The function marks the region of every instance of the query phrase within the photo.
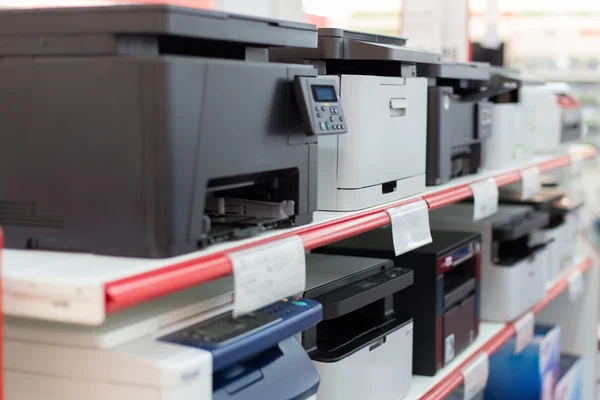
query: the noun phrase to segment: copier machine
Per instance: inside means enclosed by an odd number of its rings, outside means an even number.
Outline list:
[[[398,312],[394,299],[413,285],[413,271],[395,267],[392,261],[383,259],[316,254],[307,254],[307,282],[303,297],[313,299],[321,303],[323,308],[323,321],[301,333],[302,342],[322,378],[316,400],[363,400],[367,399],[398,400],[408,395],[412,374],[413,320]]]
[[[550,218],[547,212],[537,211],[532,207],[523,205],[499,205],[498,210],[494,215],[478,221],[473,222],[473,204],[461,203],[448,206],[430,213],[430,224],[433,229],[451,231],[480,232],[482,238],[481,261],[481,319],[502,322],[511,321],[528,310],[546,295],[546,280],[545,265],[547,254],[546,243],[532,244],[529,239],[532,234],[548,224]]]
[[[452,178],[476,173],[482,165],[482,145],[492,134],[493,108],[489,98],[511,90],[514,84],[498,75],[491,77],[489,63],[471,63],[443,62],[439,64],[418,64],[417,70],[418,76],[427,77],[429,81],[428,97],[426,185],[436,185],[448,182]]]
[[[322,129],[330,111],[344,118],[334,78],[318,77],[314,67],[269,62],[268,47],[282,46],[317,47],[317,33],[314,25],[160,5],[141,4],[75,8],[0,10],[0,138],[4,144],[0,149],[0,222],[6,233],[6,247],[75,251],[135,257],[169,257],[187,253],[214,242],[247,236],[269,228],[310,223],[317,204],[317,136],[345,133],[346,123]]]
[[[523,102],[533,111],[534,125],[534,150],[539,153],[555,152],[563,145],[580,139],[583,134],[583,124],[581,108],[578,102],[569,94],[570,88],[568,84],[547,83],[539,85],[524,85],[523,90]]]
[[[275,49],[271,51],[271,60],[305,63],[315,65],[321,75],[338,79],[341,102],[347,113],[346,120],[341,120],[335,114],[330,117],[333,125],[348,123],[348,133],[341,136],[319,137],[319,148],[318,209],[326,211],[349,211],[358,210],[396,200],[421,192],[425,189],[425,172],[427,109],[427,79],[417,77],[417,63],[439,63],[440,55],[406,47],[406,39],[331,28],[319,28],[318,49]]]
[[[398,268],[407,269],[414,273],[414,281],[413,285],[394,296],[396,314],[413,317],[414,322],[413,361],[413,374],[433,376],[440,369],[451,361],[474,341],[479,332],[480,302],[481,234],[472,232],[451,232],[436,230],[431,231],[433,242],[410,252],[395,256],[390,226],[363,233],[314,250],[328,254],[339,254],[362,257],[379,257],[389,259]]]
[[[100,400],[104,399],[151,400],[243,400],[272,399],[293,400],[314,399],[319,383],[319,375],[302,346],[294,336],[318,322],[322,315],[321,305],[311,299],[287,298],[257,311],[235,319],[231,317],[231,280],[206,284],[109,316],[103,326],[91,327],[13,318],[6,318],[4,330],[4,389],[7,400]]]

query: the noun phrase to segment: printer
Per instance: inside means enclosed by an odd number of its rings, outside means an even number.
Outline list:
[[[483,167],[487,169],[500,169],[514,166],[518,164],[531,161],[533,157],[533,142],[532,122],[533,115],[531,109],[525,107],[522,97],[522,86],[525,79],[518,71],[504,68],[492,67],[491,72],[492,78],[503,79],[507,88],[512,86],[511,90],[490,98],[492,105],[492,134],[483,144]]]
[[[93,7],[0,10],[0,137],[5,145],[0,150],[0,223],[6,232],[6,247],[83,252],[134,257],[173,257],[216,242],[249,236],[266,229],[310,223],[317,204],[317,136],[344,133],[347,125],[321,129],[326,120],[322,113],[334,112],[344,117],[334,79],[319,76],[312,66],[269,63],[268,48],[279,46],[316,47],[317,33],[314,25],[160,5],[135,4]]]
[[[339,121],[336,115],[330,116],[333,124],[348,123],[348,131],[345,135],[325,137],[319,137],[318,150],[319,156],[318,209],[325,211],[354,211],[393,201],[422,192],[425,188],[425,172],[427,109],[427,79],[417,77],[417,63],[439,63],[440,55],[407,47],[405,39],[330,28],[318,28],[318,49],[293,49],[283,48],[271,50],[271,60],[305,63],[317,66],[321,75],[338,79],[341,103],[347,112],[346,121]]]
[[[294,335],[318,322],[322,315],[322,307],[316,301],[297,298],[287,298],[257,311],[235,319],[231,317],[231,280],[215,282],[190,289],[110,316],[103,325],[91,327],[15,318],[6,318],[4,330],[4,391],[9,400],[79,400],[83,399],[174,400],[208,399],[221,400],[272,399],[300,400],[314,398],[319,384],[319,376],[310,359]]]
[[[530,244],[547,243],[546,282],[552,282],[573,264],[576,247],[576,242],[578,227],[577,211],[585,204],[582,200],[572,196],[567,196],[565,192],[559,189],[543,188],[538,194],[528,199],[521,200],[521,192],[517,190],[500,190],[500,203],[511,204],[521,204],[531,206],[537,210],[547,212],[550,217],[548,224],[530,235]]]
[[[413,271],[395,267],[390,260],[317,254],[307,254],[307,284],[303,297],[319,301],[323,308],[323,321],[302,333],[302,342],[319,373],[321,380],[317,396],[319,400],[363,399],[398,400],[408,395],[411,380],[413,327],[412,320],[397,312],[394,298],[407,290],[413,284]]]
[[[402,315],[412,316],[414,323],[413,356],[413,374],[433,376],[436,372],[462,352],[478,336],[479,326],[481,235],[477,233],[463,232],[450,232],[435,230],[431,231],[433,242],[417,249],[399,256],[395,256],[390,226],[363,233],[318,249],[317,251],[334,254],[346,254],[354,256],[383,257],[394,260],[396,267],[410,269],[414,274],[414,285],[400,292],[394,297],[396,312]]]
[[[473,204],[461,203],[448,206],[430,213],[430,223],[433,229],[453,231],[480,232],[482,238],[481,261],[481,319],[502,322],[512,321],[531,307],[544,297],[546,288],[545,268],[547,243],[531,244],[530,237],[533,233],[547,225],[550,219],[548,213],[535,210],[532,206],[499,204],[498,210],[494,215],[478,221],[473,221]]]
[[[583,134],[583,124],[581,106],[570,93],[569,84],[547,83],[542,85],[524,85],[523,90],[523,100],[534,114],[534,150],[539,153],[555,152],[563,145],[580,139]]]
[[[488,139],[492,132],[492,103],[488,101],[488,97],[500,95],[505,89],[502,80],[490,81],[490,66],[486,63],[470,63],[445,62],[438,64],[419,64],[417,68],[418,76],[427,77],[429,81],[428,96],[426,179],[427,185],[436,185],[448,182],[452,178],[476,173],[482,165],[482,142]]]

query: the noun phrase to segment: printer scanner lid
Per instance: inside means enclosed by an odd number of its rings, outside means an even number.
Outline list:
[[[4,317],[4,340],[11,340],[99,349],[113,348],[145,336],[151,336],[163,329],[184,321],[188,324],[190,319],[202,315],[202,319],[220,314],[228,308],[233,299],[233,281],[231,276],[216,281],[196,286],[143,304],[108,316],[105,322],[99,326],[78,325],[13,317]]]
[[[27,54],[28,48],[34,46],[34,41],[44,40],[47,51],[52,51],[54,38],[58,41],[59,36],[70,35],[71,42],[81,39],[77,36],[87,35],[87,46],[110,45],[110,39],[100,35],[166,35],[246,44],[261,47],[289,46],[296,47],[317,47],[316,25],[295,22],[175,6],[154,4],[129,4],[127,5],[86,6],[54,8],[0,9],[0,56],[20,45],[22,54]],[[69,44],[65,42],[57,42],[64,46]],[[80,46],[86,43],[79,41]]]
[[[318,49],[272,49],[271,54],[272,58],[281,60],[290,59],[322,60],[327,59],[350,60],[395,61],[407,63],[439,63],[441,58],[439,54],[406,46],[407,39],[399,37],[394,37],[360,32],[335,28],[318,28]]]
[[[490,64],[483,62],[442,62],[438,64],[418,64],[417,69],[418,76],[463,80],[472,80],[485,81],[489,80],[491,75],[490,70]]]

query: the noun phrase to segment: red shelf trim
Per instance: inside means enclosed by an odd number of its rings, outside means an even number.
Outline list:
[[[515,334],[514,321],[507,324],[504,328],[481,347],[481,349],[472,355],[445,378],[422,397],[421,400],[442,400],[463,383],[463,377],[460,371],[480,354],[487,353],[490,357]],[[568,288],[568,277],[576,271],[584,272],[592,266],[592,260],[588,258],[583,262],[572,269],[567,276],[562,279],[551,288],[543,299],[532,308],[533,313],[538,313],[554,300]]]
[[[387,225],[390,221],[386,209],[419,200],[419,197],[369,210],[363,213],[312,226],[293,232],[286,232],[276,236],[232,248],[224,252],[196,258],[130,277],[105,284],[106,313],[110,313],[205,282],[223,277],[232,273],[232,267],[227,257],[228,253],[259,245],[296,234],[303,240],[306,251],[355,235]],[[442,207],[472,197],[472,192],[468,184],[465,184],[423,196],[430,210]],[[571,161],[570,156],[566,155],[538,165],[542,172],[569,165]],[[520,170],[515,170],[494,177],[499,187],[521,180]],[[590,149],[581,153],[584,158],[595,157],[595,150]]]

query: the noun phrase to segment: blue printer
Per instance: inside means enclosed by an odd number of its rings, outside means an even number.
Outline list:
[[[322,319],[322,305],[316,301],[297,297],[290,297],[251,313],[234,319],[230,313],[223,314],[169,334],[159,340],[200,348],[211,352],[213,357],[213,400],[251,399],[262,400],[305,400],[317,393],[320,380],[318,373],[303,347],[294,336],[316,324]]]

